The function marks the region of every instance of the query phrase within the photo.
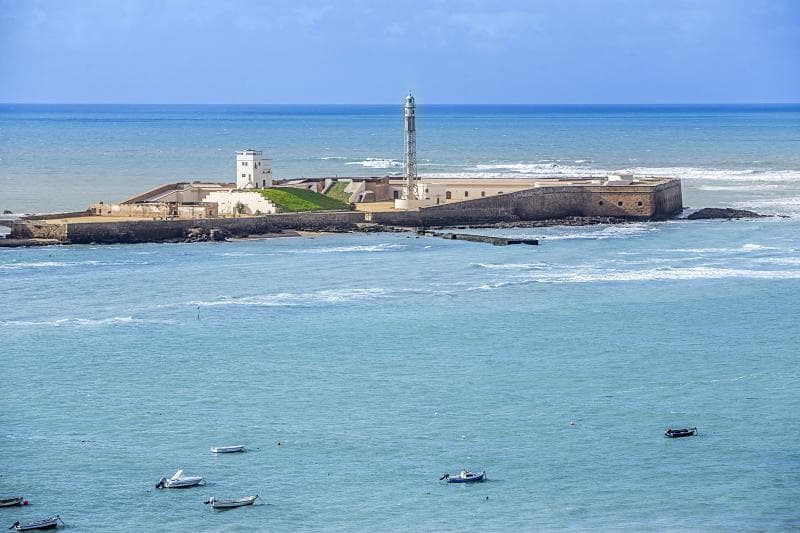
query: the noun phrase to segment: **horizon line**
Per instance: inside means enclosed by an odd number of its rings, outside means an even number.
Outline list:
[[[325,106],[378,106],[401,105],[396,102],[370,103],[316,102],[273,102],[269,103],[259,102],[236,103],[228,102],[185,102],[181,103],[167,102],[18,102],[12,101],[10,102],[0,102],[0,105],[95,105],[138,106],[144,105],[163,106],[188,106],[197,105],[220,106],[250,106],[263,105],[286,106],[314,105]],[[597,102],[593,103],[581,102],[541,103],[525,102],[507,103],[486,102],[482,103],[472,102],[455,103],[451,102],[430,102],[421,104],[426,105],[478,106],[482,105],[501,106],[707,106],[712,105],[723,106],[750,105],[754,106],[785,105],[800,105],[800,101],[774,102],[758,102],[742,101],[740,102],[660,102],[638,103],[612,102]]]

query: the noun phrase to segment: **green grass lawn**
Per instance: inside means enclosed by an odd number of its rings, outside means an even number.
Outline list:
[[[345,192],[345,189],[350,185],[350,181],[337,181],[325,194],[325,195],[340,201],[347,203],[350,197],[350,193]]]
[[[325,210],[350,210],[349,204],[335,199],[322,194],[303,189],[288,187],[280,187],[278,188],[260,189],[258,192],[271,201],[277,206],[280,212],[295,212]]]

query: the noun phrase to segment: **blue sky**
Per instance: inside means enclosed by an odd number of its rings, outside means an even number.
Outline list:
[[[673,103],[800,102],[800,0],[429,0],[425,1],[239,0],[0,0],[0,102],[127,103],[396,103],[411,88],[423,103]]]

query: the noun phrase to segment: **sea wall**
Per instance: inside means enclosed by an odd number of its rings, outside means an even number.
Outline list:
[[[661,184],[648,186],[636,185],[539,187],[511,193],[423,208],[416,211],[378,212],[371,215],[372,222],[388,225],[411,226],[440,226],[553,219],[575,216],[591,216],[625,218],[640,220],[669,217],[682,211],[680,180],[671,180]]]
[[[191,228],[220,229],[230,236],[244,236],[279,232],[283,230],[336,231],[348,231],[356,228],[356,223],[363,222],[364,214],[359,212],[318,212],[282,214],[259,217],[247,217],[223,219],[169,220],[139,220],[104,222],[90,222],[63,224],[17,223],[12,229],[12,236],[16,238],[56,238],[62,241],[75,244],[98,243],[123,243],[160,242],[184,239]]]

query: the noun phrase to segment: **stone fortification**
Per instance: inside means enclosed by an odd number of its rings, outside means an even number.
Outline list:
[[[11,234],[15,238],[37,238],[58,239],[63,242],[78,243],[158,242],[184,239],[191,228],[218,229],[230,236],[243,236],[278,232],[283,230],[344,231],[355,229],[359,223],[368,222],[390,226],[427,227],[432,226],[450,226],[558,219],[573,217],[610,217],[635,220],[662,219],[679,214],[682,209],[680,180],[660,180],[644,184],[605,186],[553,186],[539,187],[506,194],[424,208],[417,211],[359,212],[323,212],[280,214],[257,217],[103,222],[47,223],[43,221],[23,221],[14,223]]]
[[[359,212],[320,212],[271,215],[262,217],[248,217],[224,219],[170,220],[137,221],[89,222],[62,224],[16,223],[12,229],[12,236],[16,238],[55,238],[73,244],[102,243],[126,243],[159,242],[183,240],[192,228],[201,228],[206,230],[217,229],[222,230],[226,235],[242,237],[252,235],[275,233],[286,230],[333,231],[346,231],[355,229],[357,223],[363,222],[364,214]]]
[[[556,219],[576,216],[589,217],[612,217],[643,220],[667,218],[679,213],[682,209],[681,185],[679,180],[667,180],[656,185],[596,186],[553,186],[541,187],[495,196],[425,208],[415,211],[376,212],[371,215],[371,221],[380,224],[406,226],[443,226],[465,224],[478,224],[532,220]]]

